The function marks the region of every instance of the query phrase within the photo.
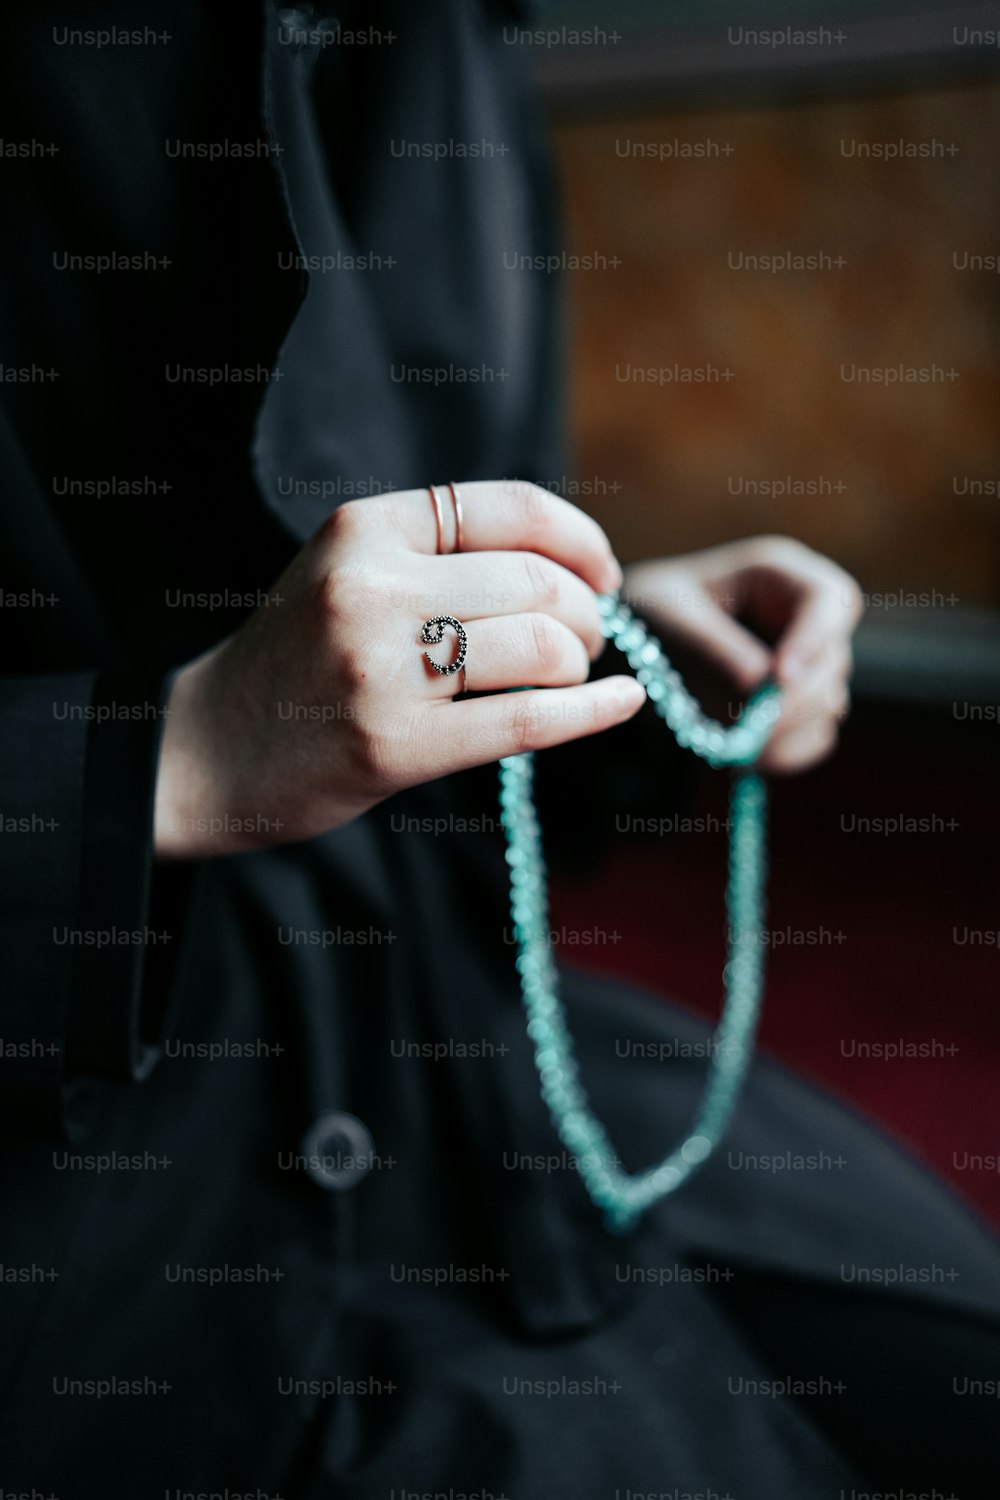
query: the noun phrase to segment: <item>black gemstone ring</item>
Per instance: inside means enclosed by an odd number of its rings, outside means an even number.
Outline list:
[[[443,638],[445,626],[449,626],[455,631],[458,641],[458,651],[454,660],[448,665],[441,665],[425,650],[424,655],[429,665],[440,675],[454,675],[463,669],[466,662],[468,642],[465,627],[455,618],[448,615],[440,615],[427,620],[423,625],[420,639],[426,646],[440,643]]]

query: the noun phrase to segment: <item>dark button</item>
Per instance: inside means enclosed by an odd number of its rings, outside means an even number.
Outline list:
[[[304,1134],[300,1149],[305,1161],[305,1171],[319,1187],[332,1192],[346,1191],[356,1186],[367,1174],[373,1164],[374,1146],[372,1137],[366,1126],[353,1115],[340,1111],[326,1111],[319,1116]]]

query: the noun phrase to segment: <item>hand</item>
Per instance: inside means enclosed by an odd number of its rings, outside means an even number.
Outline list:
[[[645,562],[627,569],[624,597],[649,619],[655,630],[694,646],[708,660],[726,672],[744,696],[772,673],[785,690],[779,719],[758,764],[762,771],[784,773],[801,771],[824,759],[836,746],[839,726],[848,711],[852,634],[862,613],[862,597],[856,581],[832,562],[790,538],[765,535],[677,558]]]
[[[508,481],[463,484],[464,551],[438,556],[433,504],[423,489],[344,503],[327,519],[279,579],[269,598],[234,635],[177,674],[169,700],[156,794],[156,849],[163,856],[200,857],[312,837],[338,826],[403,788],[512,754],[540,749],[596,732],[631,717],[645,700],[638,683],[623,675],[587,683],[590,664],[604,644],[593,592],[618,589],[622,573],[599,526],[571,504],[533,485]],[[461,680],[436,674],[424,659],[419,630],[426,619],[447,613],[461,620],[468,632],[467,688],[484,696],[453,702]],[[431,654],[443,664],[455,654],[451,633]],[[501,691],[524,684],[536,685],[516,694]],[[451,505],[443,497],[444,514],[451,529]]]

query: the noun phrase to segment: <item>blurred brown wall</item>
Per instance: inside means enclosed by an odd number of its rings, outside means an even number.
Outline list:
[[[1000,277],[995,270],[957,269],[953,257],[1000,256],[997,143],[1000,138],[1000,84],[923,93],[789,105],[556,121],[556,148],[563,176],[567,253],[618,258],[620,265],[567,273],[573,369],[573,414],[579,475],[594,486],[579,501],[603,522],[623,558],[678,551],[757,531],[786,531],[843,560],[871,590],[953,588],[964,604],[1000,604]],[[778,272],[731,268],[741,254],[843,257],[844,266]],[[931,383],[862,384],[842,378],[854,367],[901,367],[946,372]],[[890,160],[853,155],[856,144],[901,142],[943,151],[944,155]],[[819,493],[747,494],[747,485],[812,481]],[[733,376],[694,384],[668,377],[707,367]],[[635,367],[668,373],[645,383],[633,377]],[[633,155],[634,142],[654,149],[657,155]],[[958,493],[986,482],[987,493]],[[699,144],[712,155],[684,154]]]

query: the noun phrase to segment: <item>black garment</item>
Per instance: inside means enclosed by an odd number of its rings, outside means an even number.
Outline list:
[[[140,23],[171,39],[115,50],[55,40],[54,29],[139,25],[125,7],[12,10],[4,62],[5,141],[55,143],[59,154],[3,160],[10,211],[3,274],[2,709],[1,713],[4,1185],[0,1296],[0,1475],[6,1489],[131,1499],[178,1489],[377,1497],[395,1489],[605,1497],[615,1490],[822,1497],[873,1478],[971,1494],[995,1481],[988,1401],[952,1388],[997,1366],[998,1253],[991,1239],[928,1176],[859,1124],[773,1070],[759,1066],[729,1150],[628,1238],[610,1237],[563,1160],[537,1090],[513,972],[492,771],[436,782],[310,843],[151,875],[149,815],[162,702],[172,670],[234,627],[305,537],[339,497],[449,477],[560,474],[552,299],[546,277],[502,272],[503,251],[544,254],[551,244],[544,152],[506,30],[518,13],[482,0],[343,7],[342,26],[395,34],[391,44],[322,46],[273,8],[188,3],[153,6]],[[667,1008],[578,979],[567,991],[593,1096],[630,1168],[657,1158],[683,1128],[702,1080],[704,1034]],[[393,155],[391,142],[492,142],[503,154],[438,161]],[[165,256],[170,265],[109,275],[59,269],[63,255]],[[940,1267],[943,1274],[876,1290],[844,1281],[854,1268]],[[307,287],[294,256],[378,255],[393,266],[317,270]],[[397,381],[398,368],[504,371],[502,381]],[[251,371],[212,385],[170,378],[177,367]],[[65,483],[112,479],[143,488],[102,498]],[[740,1382],[816,1378],[800,1399]],[[223,161],[170,153],[176,142],[225,144]],[[775,1169],[788,1151],[815,1158],[812,1169]],[[138,1382],[99,1400],[97,1381]],[[680,1037],[694,1056],[657,1060]]]

